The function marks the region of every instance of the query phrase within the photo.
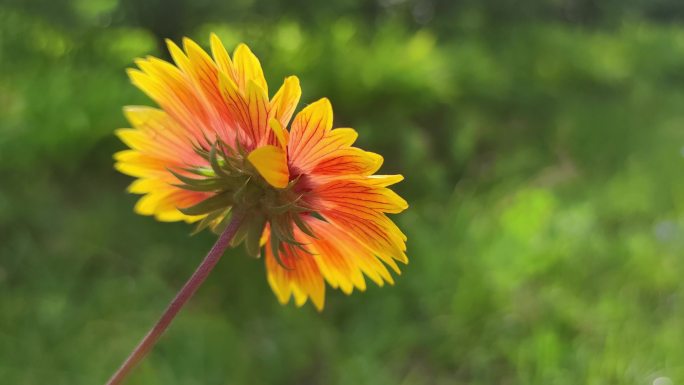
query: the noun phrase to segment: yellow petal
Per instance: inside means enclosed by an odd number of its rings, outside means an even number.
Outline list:
[[[371,175],[367,177],[366,181],[373,185],[381,187],[386,187],[400,182],[405,178],[401,175],[396,174],[394,175]]]
[[[285,127],[287,126],[292,116],[301,96],[301,90],[299,80],[296,76],[290,76],[285,79],[283,84],[271,101],[271,105],[270,116],[276,119]]]
[[[242,90],[247,86],[248,80],[252,80],[264,90],[268,95],[268,89],[261,65],[257,57],[252,52],[246,44],[239,44],[236,49],[233,56],[233,60],[238,76],[238,85]]]
[[[253,150],[247,157],[250,162],[267,182],[274,187],[278,188],[282,188],[286,187],[289,181],[289,173],[286,154],[283,149],[275,146],[267,145]]]
[[[337,128],[330,131],[330,137],[339,142],[339,147],[346,147],[350,146],[355,142],[358,137],[358,133],[352,128]]]
[[[281,147],[281,148],[285,149],[289,138],[289,134],[282,126],[280,122],[276,119],[272,118],[269,122],[270,127],[274,133]]]
[[[173,42],[173,41],[169,39],[165,39],[166,44],[170,54],[172,58],[178,67],[182,70],[187,73],[191,73],[192,67],[191,69],[191,64],[189,59],[180,47]]]
[[[183,43],[183,47],[191,64],[195,69],[204,69],[208,67],[212,67],[214,63],[212,62],[211,58],[197,43],[186,37],[182,39]]]
[[[210,38],[211,42],[211,49],[214,60],[220,70],[229,76],[233,76],[234,71],[234,67],[232,61],[225,48],[218,36],[212,33]]]

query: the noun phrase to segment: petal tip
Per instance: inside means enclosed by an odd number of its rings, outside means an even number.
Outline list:
[[[183,37],[182,39],[182,43],[185,49],[187,50],[187,48],[189,45],[196,44],[193,40],[188,37]]]
[[[245,43],[243,42],[239,42],[241,43],[238,43],[234,51],[234,56],[239,54],[246,53],[252,53],[252,51],[249,46]]]
[[[174,41],[169,38],[165,38],[164,41],[168,49],[171,50],[178,47]]]
[[[294,75],[289,75],[291,76],[287,76],[284,80],[285,83],[292,83],[296,85],[300,85],[300,81],[298,77]]]

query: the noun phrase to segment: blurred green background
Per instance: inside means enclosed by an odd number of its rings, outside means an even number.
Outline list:
[[[548,1],[346,0],[244,0],[213,2],[206,0],[3,0],[0,4],[0,384],[102,384],[157,317],[212,244],[214,235],[189,236],[190,225],[160,223],[132,212],[136,197],[124,192],[131,179],[112,170],[112,154],[123,147],[112,131],[126,125],[120,109],[125,104],[152,104],[127,81],[124,70],[135,57],[151,54],[163,57],[162,38],[190,36],[206,47],[212,30],[230,47],[246,41],[260,58],[272,85],[295,73],[303,84],[303,104],[328,95],[334,104],[336,125],[358,128],[360,146],[385,155],[383,171],[407,176],[397,188],[411,203],[411,209],[395,218],[408,235],[410,262],[395,286],[349,296],[328,289],[325,312],[279,305],[266,283],[263,262],[247,259],[241,249],[229,252],[149,357],[132,375],[129,384],[388,384],[683,384],[684,380],[684,5],[680,0],[552,0]]]

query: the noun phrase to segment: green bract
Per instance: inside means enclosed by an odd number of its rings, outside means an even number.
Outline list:
[[[279,263],[283,264],[278,256],[284,243],[303,249],[302,244],[295,240],[293,224],[307,235],[314,236],[310,228],[301,218],[299,214],[308,212],[315,215],[312,209],[308,207],[303,199],[303,193],[297,191],[298,178],[292,179],[284,189],[277,189],[268,184],[247,159],[247,151],[237,143],[232,147],[217,139],[209,150],[197,146],[194,151],[208,162],[212,167],[190,167],[179,170],[169,170],[180,182],[176,186],[187,190],[214,193],[210,197],[193,206],[178,209],[184,214],[194,216],[205,216],[197,223],[193,235],[207,228],[216,233],[221,233],[234,213],[239,212],[246,217],[231,243],[234,247],[244,242],[248,255],[256,258],[260,257],[261,241],[266,224],[270,224],[270,246]]]

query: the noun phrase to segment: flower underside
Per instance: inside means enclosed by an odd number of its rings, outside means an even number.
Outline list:
[[[312,207],[307,206],[303,198],[305,194],[298,177],[289,182],[282,188],[276,188],[265,179],[248,159],[248,155],[238,142],[233,147],[218,139],[208,150],[197,146],[194,151],[211,166],[184,167],[181,171],[193,175],[191,177],[170,169],[169,171],[180,181],[176,186],[191,191],[209,192],[215,194],[193,206],[178,209],[184,214],[191,216],[204,216],[197,224],[193,234],[208,228],[217,233],[222,232],[229,222],[232,212],[237,210],[248,214],[230,244],[234,247],[244,242],[248,255],[256,258],[260,256],[261,245],[265,226],[269,224],[271,234],[268,247],[281,265],[286,268],[279,257],[283,245],[288,244],[307,252],[302,243],[295,240],[293,225],[309,236],[315,237],[311,228],[302,220],[301,216],[319,217]]]
[[[384,161],[380,155],[353,147],[358,134],[352,128],[333,128],[332,106],[326,97],[314,102],[294,114],[301,95],[299,79],[289,76],[271,98],[258,58],[244,44],[239,45],[231,58],[216,35],[211,36],[211,56],[189,39],[184,40],[183,49],[169,41],[169,49],[176,65],[152,57],[136,60],[139,69],[128,70],[131,81],[161,107],[157,108],[136,106],[126,107],[124,111],[133,128],[117,130],[117,134],[129,148],[116,154],[116,169],[137,178],[128,190],[144,196],[136,204],[136,212],[165,221],[197,222],[195,232],[208,228],[219,233],[236,212],[245,220],[231,244],[245,243],[249,256],[265,256],[268,282],[282,304],[292,298],[301,307],[309,298],[319,310],[323,308],[325,283],[348,294],[354,290],[366,290],[366,277],[381,286],[394,281],[387,268],[399,274],[398,262],[407,263],[405,236],[388,216],[406,210],[408,204],[388,187],[404,179],[399,175],[374,175]]]

